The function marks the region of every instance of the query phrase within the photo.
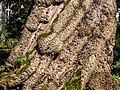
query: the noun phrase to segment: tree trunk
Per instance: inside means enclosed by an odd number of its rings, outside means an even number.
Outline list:
[[[45,86],[49,90],[58,90],[62,89],[65,85],[65,83],[69,81],[77,70],[81,70],[81,87],[77,90],[118,90],[117,82],[111,75],[111,65],[113,61],[113,48],[115,44],[116,21],[115,20],[116,4],[115,0],[67,0],[63,3],[46,5],[47,4],[42,4],[37,2],[33,8],[23,31],[20,41],[12,51],[6,62],[6,70],[11,72],[5,72],[1,75],[0,80],[0,85],[5,88],[9,90],[13,90],[13,88],[18,88],[22,90],[40,90]],[[17,59],[23,60],[22,62]],[[47,16],[45,17],[43,19],[43,16]],[[48,21],[46,21],[46,17]]]

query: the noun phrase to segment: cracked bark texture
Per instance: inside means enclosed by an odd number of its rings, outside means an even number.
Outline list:
[[[30,64],[27,69],[23,72],[18,74],[14,73],[9,76],[14,79],[6,80],[5,76],[0,78],[0,85],[11,90],[14,88],[22,87],[21,90],[40,90],[44,86],[46,86],[47,90],[59,90],[65,86],[65,84],[73,75],[78,69],[82,69],[81,80],[81,90],[118,90],[117,82],[111,75],[111,67],[113,60],[113,48],[115,44],[116,21],[115,20],[116,4],[115,0],[66,0],[65,2],[58,5],[51,5],[46,7],[38,5],[38,3],[33,6],[33,9],[29,17],[22,35],[20,41],[12,51],[6,62],[7,71],[13,71],[20,67],[15,59],[18,57],[25,57],[31,60]],[[42,23],[38,21],[42,18],[38,16],[44,12],[49,15],[48,23]]]

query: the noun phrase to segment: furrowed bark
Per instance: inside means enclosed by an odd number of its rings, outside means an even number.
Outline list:
[[[116,21],[115,20],[116,5],[115,0],[77,0],[70,0],[63,4],[63,3],[58,6],[43,7],[46,9],[51,9],[49,13],[56,16],[50,18],[50,22],[45,24],[37,22],[35,27],[34,22],[30,21],[33,16],[31,12],[31,17],[28,18],[28,23],[33,27],[33,31],[28,30],[28,28],[24,28],[22,38],[21,40],[11,53],[6,63],[7,70],[12,70],[15,72],[9,75],[14,79],[6,80],[5,75],[0,78],[0,85],[7,86],[7,88],[17,87],[18,85],[22,85],[22,90],[40,90],[44,86],[49,90],[59,90],[65,86],[65,83],[69,81],[75,72],[79,69],[82,71],[81,76],[81,86],[80,90],[118,90],[117,82],[111,75],[111,67],[113,60],[113,48],[115,44]],[[27,57],[28,60],[30,60],[30,64],[24,65],[17,67],[17,63],[14,59],[22,56]],[[27,67],[24,71],[20,72],[23,66]],[[37,4],[34,8],[38,10]],[[59,10],[53,14],[52,12],[56,10]],[[35,12],[34,9],[33,9],[32,13]],[[64,9],[59,9],[62,7]],[[110,82],[107,84],[105,83]],[[2,82],[6,81],[8,82]]]

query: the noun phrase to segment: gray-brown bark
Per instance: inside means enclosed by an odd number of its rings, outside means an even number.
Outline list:
[[[6,80],[5,75],[0,79],[0,84],[6,85],[10,87],[16,86],[22,83],[22,90],[39,90],[45,85],[48,90],[60,90],[65,84],[72,76],[76,70],[80,69],[82,70],[81,79],[81,86],[82,86],[81,90],[118,90],[117,83],[111,75],[110,76],[111,70],[111,66],[113,59],[113,51],[115,36],[116,28],[115,13],[116,9],[115,0],[68,0],[70,1],[65,1],[65,5],[64,2],[57,6],[49,5],[51,6],[46,7],[36,4],[28,19],[26,26],[23,32],[22,38],[16,47],[14,48],[6,62],[6,66],[9,71],[13,70],[13,73],[9,75],[14,79]],[[38,22],[38,18],[39,14],[44,12],[48,12],[48,17],[50,14],[50,18],[48,23],[44,23]],[[18,57],[25,57],[30,60],[30,63],[22,65],[19,67],[17,67],[17,62],[15,59]],[[23,67],[27,67],[25,71],[20,73],[20,72]],[[111,82],[105,86],[107,87],[100,87],[106,85],[105,80],[109,81]],[[100,80],[102,80],[103,85],[102,85]],[[57,18],[57,13],[59,15]],[[6,82],[2,82],[5,80]]]

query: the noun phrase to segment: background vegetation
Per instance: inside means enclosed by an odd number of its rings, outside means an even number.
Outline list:
[[[31,10],[34,3],[34,0],[10,0],[6,1],[8,0],[3,0],[3,4],[4,3],[6,7],[5,8],[9,6],[10,6],[10,11],[11,9],[12,13],[11,12],[9,18],[10,19],[6,18],[3,23],[3,28],[1,33],[0,31],[0,35],[3,35],[4,38],[0,37],[0,66],[1,64],[0,68],[0,72],[2,72],[4,69],[5,68],[1,65],[4,65],[4,61],[6,60],[10,53],[12,48],[14,48],[14,47],[18,41],[21,35],[21,33],[24,27],[24,25],[26,22],[27,18],[30,13]],[[120,0],[117,0],[117,27],[116,40],[116,44],[114,48],[114,60],[112,68],[112,73],[116,79],[117,79],[119,83],[119,88],[120,86]],[[79,79],[78,82],[76,81],[74,82],[78,83],[79,83]]]
[[[9,55],[11,51],[12,47],[13,49],[14,47],[18,41],[21,35],[21,33],[24,27],[24,25],[26,22],[27,18],[30,13],[32,7],[34,3],[34,1],[32,0],[4,0],[2,1],[3,3],[4,12],[3,10],[4,14],[4,16],[5,16],[7,17],[3,17],[3,25],[2,32],[0,32],[1,37],[0,38],[0,65],[4,64],[4,62]],[[8,8],[9,6],[10,11],[9,16],[7,16],[7,12],[6,11]]]
[[[114,60],[112,69],[112,73],[114,76],[118,81],[119,86],[119,90],[120,90],[120,0],[117,0],[117,12],[116,16],[117,20],[117,26],[116,39],[116,43],[114,49]]]

